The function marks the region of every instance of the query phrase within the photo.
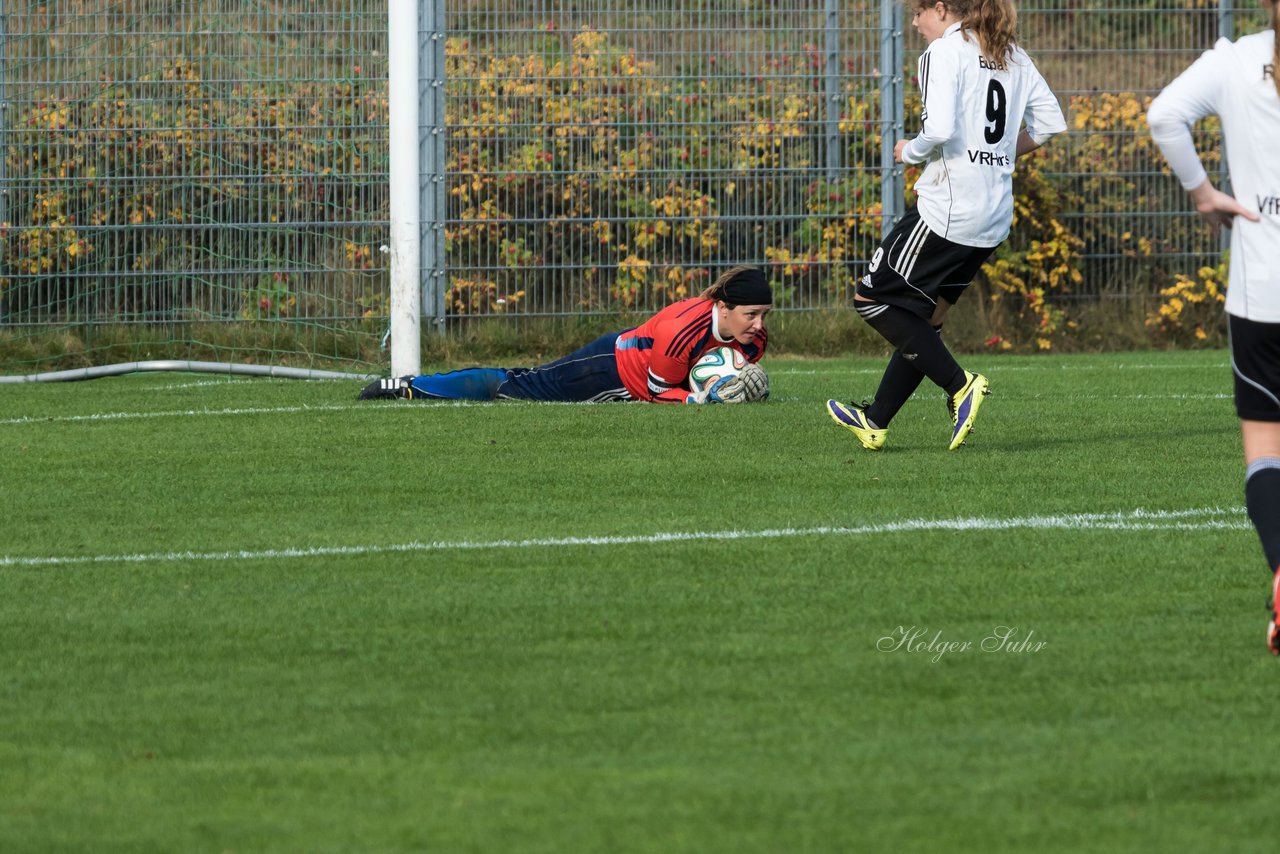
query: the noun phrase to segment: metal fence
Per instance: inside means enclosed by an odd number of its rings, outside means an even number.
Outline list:
[[[881,4],[833,0],[733,3],[680,0],[530,5],[514,13],[506,0],[449,3],[444,48],[450,158],[447,198],[427,218],[445,222],[450,285],[439,308],[452,313],[602,311],[651,307],[703,289],[725,265],[770,263],[785,291],[784,305],[813,305],[820,301],[814,288],[833,289],[849,279],[845,261],[865,256],[880,232],[882,187],[893,177],[882,169],[882,130],[881,89],[901,92],[902,74],[881,75],[882,47],[896,48],[896,33],[882,25]],[[883,4],[889,14],[901,19],[901,7]],[[803,265],[805,280],[789,281]]]
[[[785,308],[821,307],[844,301],[853,263],[868,257],[886,222],[902,210],[901,175],[884,143],[915,129],[914,62],[923,45],[893,0],[421,0],[423,100],[438,100],[444,123],[422,129],[423,139],[446,140],[424,170],[424,236],[438,269],[424,271],[425,308],[437,315],[533,315],[649,309],[701,288],[730,263],[768,264]],[[64,325],[193,324],[228,321],[305,323],[314,335],[380,334],[386,314],[387,157],[386,2],[275,0],[56,0],[10,3],[0,10],[0,229],[0,335]],[[1218,37],[1263,26],[1259,10],[1216,0],[1043,0],[1020,10],[1020,38],[1062,100],[1073,132],[1034,163],[1058,223],[1079,239],[1074,260],[1084,275],[1074,295],[1127,295],[1215,259],[1220,248],[1195,224],[1180,190],[1155,156],[1142,117],[1147,99]]]
[[[385,2],[337,0],[322,5],[285,0],[161,2],[150,0],[52,0],[20,4],[8,0],[0,13],[0,128],[3,255],[0,259],[0,343],[19,361],[25,351],[14,340],[47,329],[72,328],[83,338],[99,327],[155,328],[156,352],[175,350],[212,322],[282,322],[250,337],[283,340],[278,349],[343,353],[335,338],[341,325],[384,309],[385,276],[377,249],[383,242],[387,220]]]
[[[1051,141],[1045,171],[1053,187],[1068,201],[1056,215],[1081,240],[1080,265],[1083,280],[1068,297],[1128,297],[1151,293],[1179,273],[1218,263],[1223,246],[1190,211],[1186,194],[1169,174],[1145,124],[1145,109],[1159,91],[1220,37],[1232,38],[1268,25],[1257,4],[1237,6],[1230,0],[1138,0],[1126,3],[1097,2],[1082,5],[1063,0],[1021,8],[1019,33],[1064,106],[1071,135]],[[1225,183],[1216,119],[1202,124],[1195,134],[1209,172]]]
[[[808,309],[845,301],[851,265],[868,257],[887,222],[902,212],[902,172],[888,157],[894,140],[917,129],[916,58],[924,47],[898,3],[798,0],[736,3],[690,0],[532,4],[515,13],[507,0],[448,1],[443,43],[450,157],[447,200],[423,199],[429,217],[446,228],[449,287],[436,306],[442,314],[551,313],[631,307],[650,308],[699,289],[728,263],[768,263],[784,307]],[[1034,163],[1036,200],[1051,223],[1021,224],[1011,243],[1014,249],[1041,246],[1061,226],[1080,277],[1062,298],[1148,294],[1174,275],[1216,260],[1219,247],[1186,211],[1185,195],[1164,170],[1142,119],[1148,99],[1218,37],[1235,32],[1237,15],[1230,2],[1109,3],[1050,0],[1020,10],[1022,40],[1063,101],[1074,134],[1056,140]],[[1200,140],[1212,163],[1217,143],[1210,129]],[[1252,6],[1241,23],[1255,28],[1264,22]]]

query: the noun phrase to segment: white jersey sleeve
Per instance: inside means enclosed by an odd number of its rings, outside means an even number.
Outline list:
[[[918,78],[920,82],[922,104],[921,131],[903,150],[903,161],[912,164],[924,163],[933,158],[937,151],[957,135],[958,92],[953,81],[960,79],[960,56],[949,41],[938,39],[921,55],[918,64]]]
[[[1055,135],[1065,132],[1067,127],[1064,115],[1056,97],[1038,70],[1027,56],[1025,61],[1030,67],[1027,77],[1028,96],[1026,112],[1024,118],[1027,133],[1038,146],[1042,146]]]
[[[1221,89],[1227,79],[1220,52],[1213,50],[1205,53],[1167,87],[1152,103],[1146,116],[1154,140],[1184,188],[1191,191],[1208,178],[1194,145],[1191,128],[1196,122],[1215,112],[1220,99]]]

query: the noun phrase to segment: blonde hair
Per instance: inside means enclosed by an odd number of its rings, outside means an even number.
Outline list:
[[[1273,30],[1273,38],[1274,42],[1272,64],[1272,80],[1278,94],[1280,94],[1280,0],[1272,0],[1272,9],[1271,22]]]
[[[926,0],[911,0],[914,9],[921,11],[941,2],[951,14],[962,22],[962,31],[970,31],[977,37],[980,49],[986,57],[996,63],[1003,64],[1009,57],[1016,42],[1017,13],[1010,0],[936,0],[932,4]],[[968,39],[968,32],[963,35]]]
[[[698,295],[701,299],[720,300],[724,299],[724,286],[731,280],[741,273],[754,269],[750,266],[740,265],[732,268],[725,272],[714,282]]]

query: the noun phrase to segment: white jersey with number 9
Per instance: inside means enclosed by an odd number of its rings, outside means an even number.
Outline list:
[[[932,232],[952,242],[973,247],[995,247],[1008,236],[1013,216],[1012,178],[1018,137],[1025,120],[1027,133],[1039,144],[1067,128],[1058,101],[1026,52],[1015,45],[1004,63],[995,63],[983,56],[975,35],[956,23],[931,43],[919,60],[919,78],[923,105],[921,133],[906,146],[903,153],[904,162],[927,164],[915,187],[920,215]]]

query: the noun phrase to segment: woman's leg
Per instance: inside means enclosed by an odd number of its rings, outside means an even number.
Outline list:
[[[914,393],[924,379],[924,375],[914,363],[904,358],[901,350],[895,350],[888,363],[873,400],[865,410],[867,417],[877,426],[887,428],[892,420]],[[943,299],[939,299],[938,305],[929,321],[931,328],[940,336],[945,316],[952,304]]]
[[[1280,599],[1280,501],[1280,422],[1255,421],[1241,419],[1241,424],[1246,463],[1246,481],[1245,485],[1246,509],[1259,537],[1272,579],[1271,617],[1267,634],[1268,646],[1273,655],[1280,655],[1280,627],[1277,623],[1277,610]]]
[[[1235,405],[1240,421],[1246,467],[1245,494],[1247,511],[1258,535],[1272,578],[1271,618],[1268,627],[1268,646],[1273,654],[1280,655],[1280,628],[1277,624],[1277,608],[1280,604],[1280,500],[1280,324],[1260,323],[1229,315]]]
[[[496,397],[507,399],[564,402],[599,402],[631,399],[618,373],[615,351],[615,343],[619,333],[608,333],[569,355],[541,367],[511,371],[496,390]]]
[[[959,392],[966,382],[965,373],[929,322],[912,311],[892,305],[860,301],[856,304],[859,315],[896,349],[895,357],[899,356],[951,396]]]
[[[970,433],[984,396],[988,393],[986,377],[963,369],[940,337],[939,330],[946,315],[994,248],[957,245],[932,233],[916,215],[903,218],[872,258],[867,275],[859,282],[854,302],[857,313],[898,351],[886,369],[876,400],[884,402],[861,413],[869,422],[866,426],[879,431],[915,391],[915,378],[901,368],[912,367],[945,391],[952,422],[951,451],[960,447]],[[839,422],[857,432],[829,401],[828,410]],[[857,417],[847,406],[844,410]]]
[[[359,395],[360,400],[432,399],[494,400],[498,386],[511,371],[507,369],[485,368],[473,368],[439,374],[393,377],[376,380],[365,387]]]
[[[505,380],[512,370],[493,368],[471,368],[451,372],[413,377],[410,381],[411,399],[494,400],[497,396],[497,389]]]

